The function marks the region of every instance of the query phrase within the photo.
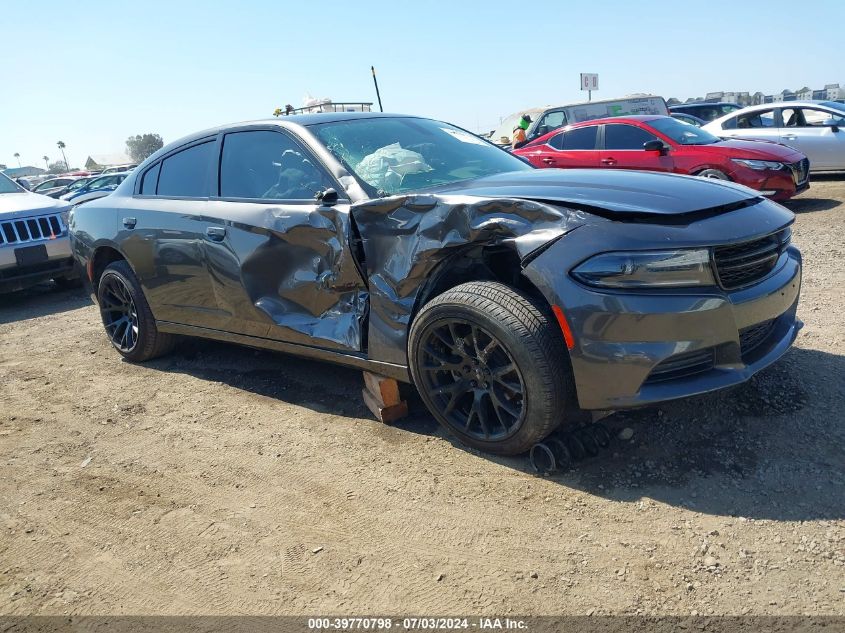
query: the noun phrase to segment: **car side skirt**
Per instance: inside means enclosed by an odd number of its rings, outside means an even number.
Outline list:
[[[364,357],[326,349],[233,333],[219,330],[164,321],[156,321],[156,327],[161,332],[216,340],[291,354],[297,356],[328,362],[372,372],[407,383],[412,382],[407,366],[368,359]]]

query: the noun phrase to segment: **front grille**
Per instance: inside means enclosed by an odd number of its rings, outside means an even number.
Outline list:
[[[725,289],[734,289],[749,285],[758,281],[770,273],[774,267],[779,257],[790,243],[791,237],[791,228],[787,228],[759,239],[749,241],[737,244],[715,247],[714,252],[714,261],[720,285]]]
[[[18,244],[53,239],[64,234],[65,229],[59,215],[49,215],[35,218],[28,218],[4,221],[0,222],[0,245],[7,244]]]
[[[777,319],[772,319],[744,328],[739,333],[739,338],[741,353],[744,359],[749,354],[759,347],[767,340],[773,329]]]
[[[802,160],[788,165],[788,166],[792,172],[794,181],[796,185],[801,185],[807,180],[809,173],[809,159],[806,158]]]
[[[713,348],[706,349],[674,355],[658,364],[651,372],[644,384],[649,384],[688,377],[692,375],[708,371],[713,368],[715,357]]]

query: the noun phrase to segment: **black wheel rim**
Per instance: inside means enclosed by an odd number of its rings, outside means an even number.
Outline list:
[[[128,287],[116,275],[108,275],[101,281],[100,302],[101,314],[106,331],[113,345],[122,352],[130,352],[137,345],[139,327],[137,310]]]
[[[442,417],[455,429],[468,436],[481,441],[498,441],[508,438],[518,431],[523,422],[525,414],[525,385],[519,369],[502,343],[482,327],[457,319],[445,319],[437,322],[424,333],[420,349],[420,369],[422,385],[430,401]]]

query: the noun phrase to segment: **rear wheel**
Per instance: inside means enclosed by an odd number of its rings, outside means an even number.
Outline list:
[[[494,282],[471,282],[456,287],[440,295],[424,306],[414,321],[409,334],[409,362],[413,379],[426,405],[439,422],[466,444],[491,453],[516,454],[525,452],[555,429],[562,422],[567,397],[573,393],[568,356],[561,334],[545,311],[530,299],[510,287]]]
[[[135,274],[126,262],[121,260],[113,262],[106,268],[99,280],[97,296],[103,323],[109,340],[118,352],[128,360],[135,362],[142,362],[162,355],[170,351],[175,343],[175,338],[171,335],[159,332],[156,327],[154,318]]]

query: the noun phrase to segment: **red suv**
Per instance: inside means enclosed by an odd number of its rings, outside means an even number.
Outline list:
[[[805,155],[789,147],[771,142],[723,140],[702,129],[666,116],[643,115],[601,119],[576,124],[555,130],[513,151],[538,167],[631,169],[668,172],[709,177],[733,181],[750,187],[775,200],[785,200],[808,188],[809,162]]]

